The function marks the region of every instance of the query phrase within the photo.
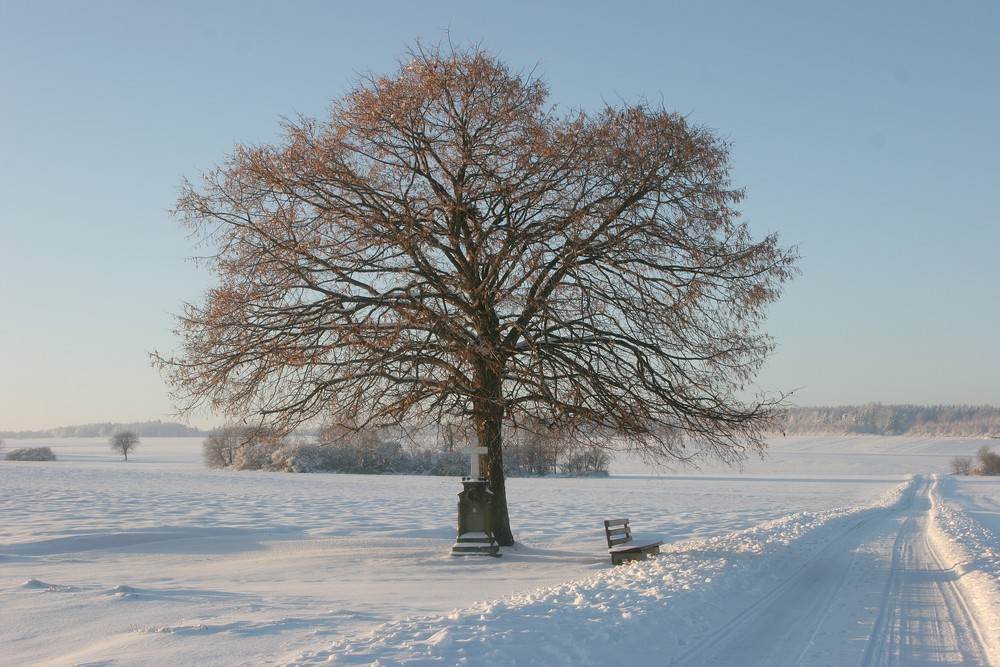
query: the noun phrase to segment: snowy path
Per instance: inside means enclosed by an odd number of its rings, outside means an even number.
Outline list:
[[[855,664],[867,666],[952,664],[988,665],[979,630],[953,570],[947,568],[928,540],[931,504],[929,496],[932,480],[922,477],[899,506],[848,525],[806,563],[673,662],[677,665],[731,664],[752,665],[800,664]],[[844,620],[853,612],[857,624],[869,630],[852,635]]]
[[[929,541],[930,513],[929,482],[924,480],[894,543],[888,582],[864,663],[870,665],[957,663],[969,665],[987,664],[980,631],[953,569],[947,567]]]

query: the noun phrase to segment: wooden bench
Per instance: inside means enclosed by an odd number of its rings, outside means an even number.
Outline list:
[[[644,560],[648,557],[658,555],[662,542],[643,544],[634,543],[628,518],[605,520],[604,524],[609,551],[613,565],[618,565],[628,561],[635,561]]]

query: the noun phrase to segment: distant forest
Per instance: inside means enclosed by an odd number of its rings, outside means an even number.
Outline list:
[[[886,436],[1000,438],[1000,408],[988,406],[953,405],[949,406],[885,405],[878,402],[857,406],[817,407],[795,407],[788,410],[782,429],[785,434],[810,435],[879,435]]]
[[[787,410],[785,419],[780,426],[780,432],[790,435],[860,435],[991,438],[1000,438],[1000,408],[989,406],[953,405],[949,406],[891,405],[870,403],[863,405],[827,407],[794,407]],[[0,438],[12,438],[108,437],[121,430],[133,430],[141,437],[200,437],[210,435],[209,431],[174,422],[150,421],[134,423],[102,423],[61,427],[39,431],[0,432]]]
[[[195,437],[209,435],[207,431],[174,422],[164,422],[158,420],[149,422],[117,423],[108,422],[82,425],[64,426],[47,430],[11,432],[0,432],[0,438],[68,438],[109,437],[119,431],[131,430],[141,437]]]

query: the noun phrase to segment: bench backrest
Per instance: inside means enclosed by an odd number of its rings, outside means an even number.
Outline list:
[[[607,540],[609,549],[616,546],[628,543],[632,541],[631,531],[628,518],[622,519],[613,519],[604,521]]]

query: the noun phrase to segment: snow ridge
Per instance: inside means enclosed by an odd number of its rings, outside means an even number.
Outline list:
[[[455,611],[448,615],[406,618],[377,628],[365,640],[341,641],[325,651],[304,653],[286,665],[304,666],[317,664],[362,665],[398,664],[411,665],[468,664],[517,665],[613,665],[624,651],[633,660],[650,660],[659,665],[685,653],[686,648],[711,632],[731,611],[731,600],[748,590],[764,589],[804,562],[825,545],[830,531],[863,522],[868,514],[892,510],[915,488],[913,477],[872,504],[813,513],[798,513],[719,537],[664,546],[658,558],[611,568],[587,579],[515,594]]]
[[[998,539],[991,530],[972,517],[955,501],[956,481],[952,477],[938,475],[931,490],[932,522],[929,537],[943,559],[959,576],[962,587],[968,595],[976,616],[985,627],[980,628],[983,641],[993,663],[1000,664],[1000,551],[996,547]]]

